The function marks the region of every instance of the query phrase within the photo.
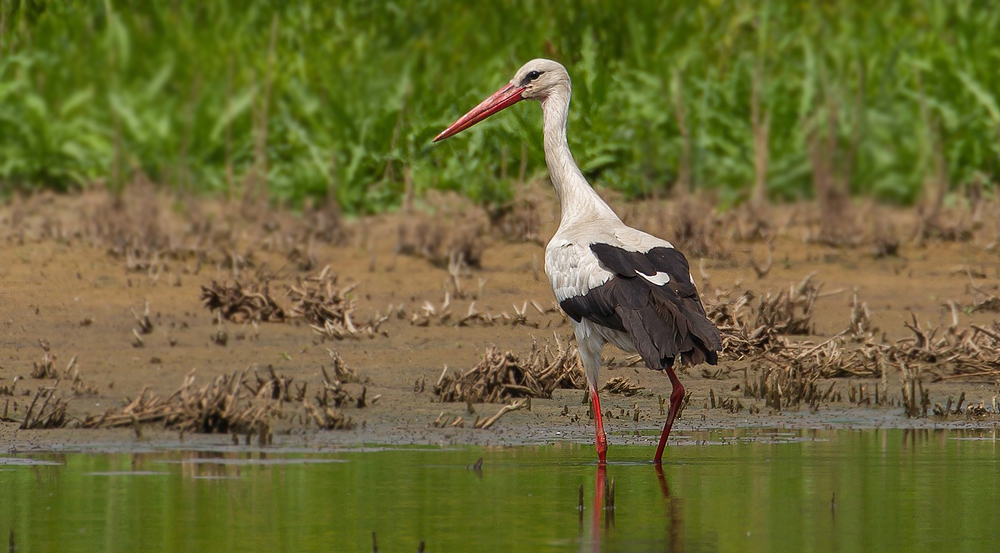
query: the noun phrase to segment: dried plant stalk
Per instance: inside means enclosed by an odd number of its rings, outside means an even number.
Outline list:
[[[481,362],[467,372],[454,371],[451,375],[444,372],[433,390],[439,402],[490,403],[503,402],[513,398],[536,397],[550,398],[556,388],[584,389],[584,378],[578,362],[575,348],[567,350],[559,343],[554,353],[547,344],[543,349],[534,344],[532,350],[523,362],[516,354],[509,351],[501,353],[494,345],[488,348]]]

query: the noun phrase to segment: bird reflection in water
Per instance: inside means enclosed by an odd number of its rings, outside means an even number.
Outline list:
[[[661,464],[657,463],[654,466],[664,503],[665,513],[668,525],[667,532],[668,541],[667,542],[668,547],[666,551],[676,552],[682,550],[681,542],[683,521],[681,511],[680,499],[671,496],[668,483],[664,474]]]
[[[604,530],[610,531],[614,526],[614,482],[609,483],[607,476],[607,465],[602,462],[597,465],[594,488],[591,527],[590,550],[595,553],[601,551],[602,529],[601,518],[604,513]],[[583,489],[581,485],[579,506],[581,534],[583,530],[584,511],[583,496]],[[581,544],[586,547],[587,543],[585,541]]]
[[[581,542],[584,551],[589,544],[590,552],[600,552],[603,537],[612,533],[615,527],[615,479],[607,477],[607,464],[599,463],[596,468],[593,501],[591,512],[590,540]],[[669,485],[661,465],[657,463],[654,467],[659,488],[664,501],[664,510],[666,526],[665,551],[672,552],[682,551],[682,532],[683,520],[680,499],[671,496]],[[581,486],[579,503],[581,538],[584,524],[584,503],[583,486]]]

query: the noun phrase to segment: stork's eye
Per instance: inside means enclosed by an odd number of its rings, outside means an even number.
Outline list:
[[[523,85],[526,85],[531,82],[537,79],[543,72],[533,70],[526,74],[522,82]]]

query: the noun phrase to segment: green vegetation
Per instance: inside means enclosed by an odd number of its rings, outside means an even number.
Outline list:
[[[528,176],[544,173],[538,107],[519,106],[459,138],[432,147],[432,136],[507,80],[522,62],[543,55],[568,65],[575,85],[570,136],[578,160],[591,179],[635,197],[681,185],[716,190],[727,205],[752,196],[755,181],[761,194],[780,200],[808,196],[824,177],[859,194],[912,203],[930,183],[953,188],[997,181],[1000,151],[1000,11],[985,1],[787,2],[755,3],[725,0],[679,2],[471,3],[429,0],[391,2],[288,2],[105,0],[0,0],[0,184],[5,189],[47,187],[63,190],[103,179],[115,188],[139,173],[164,186],[239,194],[248,186],[285,201],[333,194],[348,212],[378,211],[398,203],[408,177],[418,193],[429,188],[456,190],[482,203],[507,199],[523,165]]]

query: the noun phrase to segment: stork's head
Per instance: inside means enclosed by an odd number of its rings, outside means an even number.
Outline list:
[[[519,69],[511,81],[440,133],[434,140],[436,142],[457,134],[494,114],[524,99],[534,99],[543,101],[551,95],[560,94],[569,95],[571,88],[571,81],[566,69],[557,62],[545,59],[535,59],[528,62]]]
[[[521,96],[525,99],[532,99],[543,100],[556,91],[569,93],[570,87],[570,78],[565,68],[559,63],[551,60],[538,58],[530,61],[521,67],[516,73],[510,84],[516,85],[522,88]]]

